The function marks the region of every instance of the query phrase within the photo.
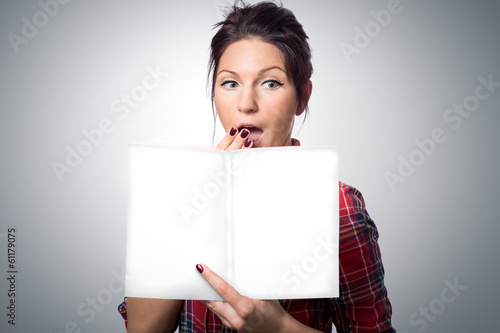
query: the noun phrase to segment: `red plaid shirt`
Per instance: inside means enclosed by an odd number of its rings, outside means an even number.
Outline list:
[[[332,322],[336,327],[338,333],[357,332],[395,332],[391,325],[392,309],[384,283],[384,271],[382,263],[380,250],[377,242],[378,234],[376,227],[366,210],[362,194],[356,189],[339,181],[339,270],[340,294],[339,298],[323,299],[280,300],[284,310],[297,320],[307,326],[326,332],[332,332]],[[214,332],[237,333],[224,326],[216,315],[197,300],[185,300],[178,321],[180,332]],[[126,322],[126,299],[118,308]],[[292,139],[293,145],[300,146],[299,140]]]

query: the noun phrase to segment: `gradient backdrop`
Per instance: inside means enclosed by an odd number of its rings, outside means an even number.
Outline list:
[[[230,1],[79,1],[31,0],[27,1],[2,1],[0,6],[1,58],[0,91],[0,331],[7,332],[124,332],[123,322],[116,309],[123,297],[123,280],[127,191],[127,144],[132,141],[152,141],[211,146],[213,120],[205,84],[211,25],[221,19],[218,9]],[[497,288],[499,268],[499,178],[500,68],[500,5],[495,1],[431,1],[427,0],[375,1],[311,1],[283,0],[284,5],[292,9],[310,37],[315,65],[310,115],[298,135],[302,118],[297,119],[295,135],[305,146],[337,144],[340,150],[340,179],[361,189],[369,211],[378,226],[389,294],[393,307],[393,323],[398,332],[492,332],[497,329],[500,293]],[[7,324],[9,309],[7,252],[9,227],[16,227],[16,326]],[[215,143],[224,135],[218,122]]]

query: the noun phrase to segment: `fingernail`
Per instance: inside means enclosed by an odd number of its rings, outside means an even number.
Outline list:
[[[236,134],[237,130],[237,129],[233,127],[233,129],[232,127],[229,134],[232,136],[234,136]]]
[[[252,141],[249,139],[248,138],[245,142],[244,146],[247,147],[249,147]]]
[[[249,134],[249,131],[246,129],[242,131],[241,136],[242,138],[246,138]]]
[[[197,264],[196,267],[199,272],[199,273],[203,273],[203,266],[201,264]]]

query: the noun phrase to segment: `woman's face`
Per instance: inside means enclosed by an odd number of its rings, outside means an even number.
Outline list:
[[[295,87],[288,77],[279,49],[273,45],[256,39],[245,39],[230,44],[222,55],[219,62],[214,90],[214,98],[215,106],[222,124],[227,133],[233,126],[239,130],[245,127],[250,130],[249,138],[253,140],[253,147],[291,146],[291,134],[294,122],[294,117],[303,111],[298,109],[297,96]]]

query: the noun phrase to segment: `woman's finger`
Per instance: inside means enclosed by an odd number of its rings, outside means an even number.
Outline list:
[[[224,301],[208,301],[204,300],[206,301],[201,301],[207,308],[213,312],[220,318],[224,325],[230,328],[235,329],[231,323],[231,318],[238,318],[238,315],[234,309],[232,308],[230,304]]]
[[[233,141],[226,150],[235,150],[245,148],[247,148],[251,146],[251,140],[248,139],[250,132],[248,129],[242,129],[236,136]]]
[[[216,148],[228,151],[234,150],[251,148],[253,145],[253,141],[249,137],[250,132],[247,128],[240,131],[233,127],[230,131],[227,132],[222,141],[218,144]]]
[[[216,148],[218,149],[225,150],[231,145],[238,134],[238,130],[236,128],[232,127],[226,134],[219,144],[218,144]]]
[[[253,140],[252,140],[248,138],[247,138],[242,149],[248,149],[253,147]]]
[[[230,285],[223,279],[214,272],[207,266],[202,264],[199,264],[195,266],[202,275],[212,286],[227,303],[236,309],[241,306],[241,303],[245,301],[245,297],[240,294]]]
[[[290,316],[286,313],[277,300],[268,300],[264,301],[249,298],[240,294],[230,285],[223,279],[205,265],[199,263],[196,267],[205,279],[209,282],[225,301],[202,301],[207,307],[217,315],[226,326],[237,331],[268,332],[276,332],[283,328],[284,322]]]

